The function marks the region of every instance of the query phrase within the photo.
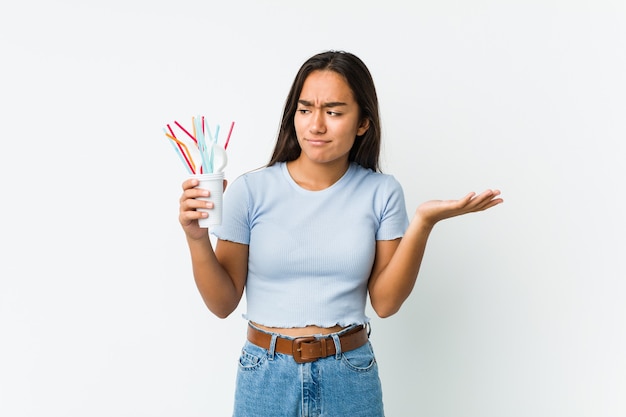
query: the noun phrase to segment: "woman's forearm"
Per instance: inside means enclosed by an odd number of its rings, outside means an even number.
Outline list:
[[[226,318],[237,306],[242,296],[243,288],[239,289],[227,271],[219,261],[214,251],[209,238],[199,240],[191,239],[187,240],[191,256],[193,274],[195,282],[204,302],[212,313],[221,318]]]
[[[380,245],[383,253],[378,250],[376,256],[383,260],[376,260],[374,270],[370,279],[369,287],[371,303],[378,315],[382,317],[387,317],[397,312],[403,303],[407,299],[414,287],[424,254],[428,238],[435,224],[442,220],[470,213],[483,211],[502,203],[499,190],[488,190],[478,195],[473,192],[458,200],[434,200],[423,203],[417,209],[415,215],[403,237],[393,252],[393,247],[389,245]]]
[[[433,226],[424,222],[420,217],[416,216],[410,224],[404,236],[400,241],[387,264],[378,275],[371,278],[369,288],[371,305],[380,317],[388,317],[396,313],[411,293],[415,285],[425,251],[428,238]]]

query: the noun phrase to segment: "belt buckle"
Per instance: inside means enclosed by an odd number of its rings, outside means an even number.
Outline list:
[[[318,341],[315,337],[300,337],[293,340],[292,345],[292,355],[296,363],[304,363],[313,362],[320,358],[319,357],[307,358],[302,359],[302,344],[305,343],[315,342]]]

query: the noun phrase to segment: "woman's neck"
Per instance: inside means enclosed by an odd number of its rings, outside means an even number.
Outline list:
[[[350,165],[348,160],[336,161],[324,164],[316,164],[301,157],[293,161],[287,162],[287,168],[292,179],[301,187],[307,190],[314,191],[319,191],[328,188],[337,182],[346,172]]]

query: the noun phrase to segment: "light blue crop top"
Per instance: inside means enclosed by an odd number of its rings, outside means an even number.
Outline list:
[[[249,245],[249,257],[246,293],[247,311],[244,318],[266,326],[287,328],[314,325],[325,327],[366,323],[370,320],[365,314],[368,281],[374,261],[376,240],[392,240],[402,236],[409,225],[403,191],[399,183],[393,176],[374,172],[353,162],[343,177],[329,188],[319,191],[303,190],[291,177],[284,162],[239,176],[229,185],[224,195],[222,225],[214,227],[211,232],[217,238]]]

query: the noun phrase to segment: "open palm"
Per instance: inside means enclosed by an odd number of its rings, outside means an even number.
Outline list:
[[[478,195],[473,192],[458,200],[434,200],[428,201],[420,205],[416,210],[416,214],[429,224],[434,226],[438,222],[445,219],[469,213],[483,211],[503,202],[502,198],[497,198],[500,194],[500,190],[487,190]]]

